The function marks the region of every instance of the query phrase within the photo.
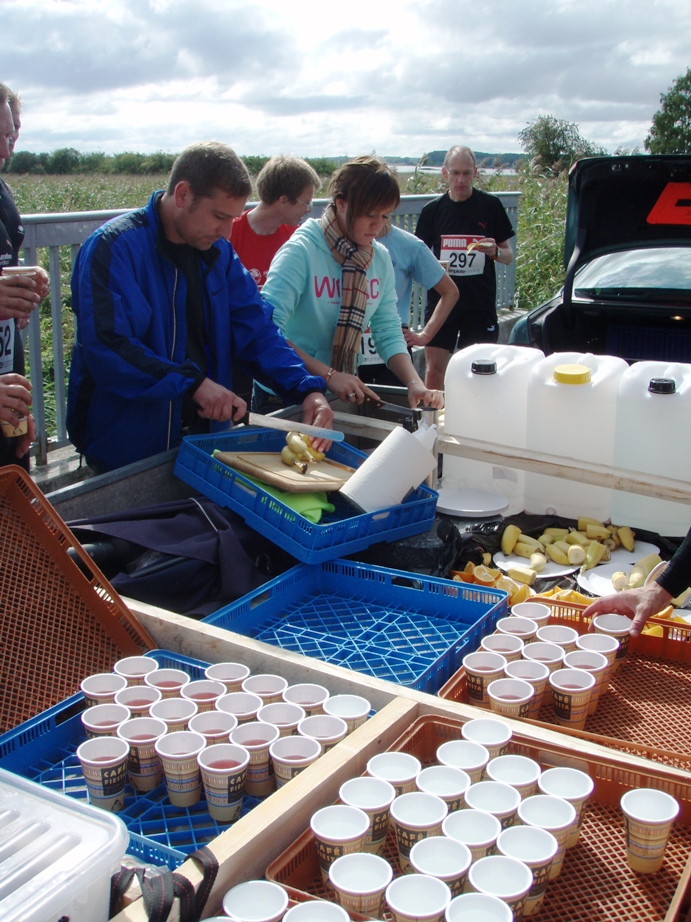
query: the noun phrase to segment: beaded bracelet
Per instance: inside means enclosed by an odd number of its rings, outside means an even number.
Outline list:
[[[324,378],[326,384],[327,382],[328,384],[329,379],[334,372],[335,369],[332,367],[330,367],[327,373]]]

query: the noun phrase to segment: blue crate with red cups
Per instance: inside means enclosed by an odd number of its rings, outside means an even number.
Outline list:
[[[77,747],[85,738],[80,716],[84,706],[84,698],[80,692],[0,736],[0,767],[37,782],[59,792],[83,801],[88,801],[86,786],[76,754]],[[190,808],[172,806],[168,800],[165,783],[151,791],[139,794],[127,785],[124,810],[118,813],[128,829],[131,839],[126,853],[141,862],[175,869],[196,849],[209,843],[227,828],[209,816],[204,799]],[[194,679],[203,678],[207,663],[165,650],[155,650],[147,654],[155,659],[161,668],[181,668]],[[260,802],[257,798],[244,796],[241,815],[245,815]]]
[[[300,564],[203,620],[208,623],[338,665],[425,692],[435,693],[458,668],[464,655],[477,648],[483,635],[493,630],[499,618],[508,613],[507,593],[499,590],[339,559],[312,566]]]
[[[417,488],[401,503],[372,513],[361,513],[337,492],[329,492],[328,499],[336,507],[334,513],[325,513],[318,524],[312,523],[238,471],[213,457],[214,450],[233,452],[280,452],[285,443],[285,433],[274,429],[241,428],[230,432],[200,436],[190,436],[183,439],[174,468],[176,476],[215,502],[236,512],[254,529],[302,562],[315,564],[360,551],[378,542],[389,542],[425,532],[433,526],[438,494],[424,485]],[[364,453],[344,443],[333,442],[326,458],[357,469],[367,457]]]

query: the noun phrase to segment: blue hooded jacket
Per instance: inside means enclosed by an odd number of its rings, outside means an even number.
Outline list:
[[[241,362],[244,370],[287,399],[300,403],[309,392],[326,389],[322,377],[309,375],[302,362],[272,320],[272,306],[264,301],[228,241],[220,239],[207,251],[199,251],[208,368],[201,369],[187,358],[186,278],[159,249],[159,218],[156,203],[162,193],[154,193],[146,207],[111,220],[93,233],[79,251],[72,278],[73,309],[77,326],[68,390],[67,428],[70,438],[79,452],[108,471],[175,447],[181,442],[182,397],[206,377],[231,390],[233,357]],[[212,423],[212,429],[227,428],[227,424]]]

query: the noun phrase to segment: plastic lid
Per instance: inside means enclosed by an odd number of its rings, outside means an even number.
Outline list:
[[[588,383],[591,379],[591,371],[589,367],[579,364],[563,364],[555,367],[553,373],[554,380],[558,382],[571,385]]]
[[[492,375],[497,373],[497,364],[495,361],[488,359],[478,359],[480,360],[473,361],[471,365],[471,370],[473,374],[482,375]]]
[[[676,383],[673,379],[663,378],[653,378],[649,380],[648,391],[655,394],[672,394],[676,392]]]

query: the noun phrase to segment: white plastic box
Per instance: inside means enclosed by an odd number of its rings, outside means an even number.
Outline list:
[[[110,877],[118,868],[129,842],[129,835],[123,822],[117,816],[61,794],[0,768],[0,918],[5,922],[56,922],[65,916],[73,922],[106,922],[109,915]]]

